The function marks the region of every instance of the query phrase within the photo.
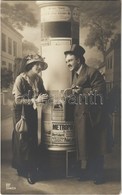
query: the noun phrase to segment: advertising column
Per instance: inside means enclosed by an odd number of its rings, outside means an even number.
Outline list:
[[[49,92],[50,100],[43,108],[42,121],[42,130],[44,130],[43,135],[43,140],[48,150],[53,151],[66,151],[75,148],[74,128],[73,123],[73,106],[67,105],[66,100],[64,96],[64,90],[71,87],[72,79],[72,75],[67,66],[65,60],[64,51],[69,50],[72,43],[79,43],[79,16],[80,14],[78,6],[69,5],[65,2],[48,2],[42,2],[38,1],[37,3],[40,8],[40,16],[41,36],[40,45],[42,56],[45,57],[45,60],[48,64],[48,68],[42,74],[44,85]]]

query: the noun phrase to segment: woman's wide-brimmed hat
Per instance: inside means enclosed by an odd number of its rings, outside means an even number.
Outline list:
[[[27,61],[26,60],[26,65],[27,67],[30,63],[31,64],[35,62],[36,64],[36,62],[40,62],[41,69],[42,71],[47,69],[48,65],[44,60],[45,59],[40,56],[41,55],[36,54],[38,55],[29,55],[26,57]]]

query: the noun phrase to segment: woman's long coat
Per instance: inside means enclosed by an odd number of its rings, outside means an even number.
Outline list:
[[[87,65],[83,65],[83,66],[79,75],[77,79],[76,73],[74,76],[73,82],[73,86],[79,86],[81,89],[80,93],[74,97],[75,101],[73,100],[75,102],[74,121],[75,126],[76,142],[77,154],[78,160],[82,160],[85,159],[85,161],[88,157],[92,157],[101,154],[105,154],[107,151],[107,137],[108,135],[106,125],[106,121],[107,119],[105,113],[105,103],[106,87],[105,82],[100,72],[93,68],[88,67]]]
[[[32,104],[31,99],[34,95],[34,92],[31,85],[28,82],[23,73],[16,78],[13,89],[13,93],[16,100],[14,102],[13,110],[14,128],[12,136],[12,164],[13,168],[24,170],[25,169],[29,169],[33,168],[37,166],[38,154],[38,145],[37,130],[38,126],[37,113],[37,109],[34,109]],[[15,130],[15,126],[18,121],[20,120],[22,111],[22,104],[23,102],[25,115],[28,131],[28,132],[23,134],[21,140],[20,137],[20,133]],[[38,76],[37,77],[37,83],[38,95],[41,93],[46,93],[45,88],[44,88],[42,79]]]

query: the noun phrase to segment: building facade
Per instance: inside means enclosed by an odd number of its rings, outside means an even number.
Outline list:
[[[106,67],[105,72],[105,76],[107,87],[107,92],[109,93],[113,87],[117,86],[120,87],[120,78],[121,74],[120,76],[121,70],[121,58],[120,54],[121,56],[120,47],[121,47],[120,44],[121,40],[120,42],[120,34],[119,34],[113,39],[112,40],[110,46],[106,53],[106,63],[105,61]]]
[[[4,68],[4,67],[13,71],[14,67],[14,59],[18,57],[22,57],[22,40],[23,36],[12,27],[4,22],[5,21],[1,21],[1,67]]]
[[[121,80],[121,44],[121,37],[119,33],[111,42],[110,47],[107,51],[106,54],[106,60],[105,65],[106,63],[105,70],[105,76],[106,84],[110,107],[112,119],[112,130],[114,139],[114,143],[119,144],[121,143],[121,117],[120,113],[121,107],[121,94],[120,90]]]

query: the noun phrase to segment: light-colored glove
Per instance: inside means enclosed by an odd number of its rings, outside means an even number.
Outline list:
[[[33,104],[33,108],[36,109],[37,108],[36,101],[33,97],[31,100]]]
[[[45,103],[46,100],[48,100],[48,94],[39,94],[38,98],[36,100],[37,103]]]

